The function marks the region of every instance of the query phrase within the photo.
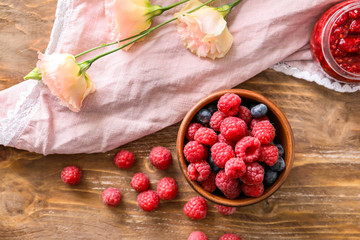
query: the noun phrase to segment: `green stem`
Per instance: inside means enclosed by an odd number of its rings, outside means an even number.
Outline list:
[[[130,45],[135,42],[144,37],[150,33],[163,26],[177,19],[177,17],[175,17],[156,26],[145,31],[142,34],[131,41],[120,47],[116,48],[112,50],[99,55],[89,60],[85,61],[82,63],[80,64],[86,63],[90,67],[92,63],[101,58],[105,56],[115,52],[124,48]],[[214,1],[215,0],[210,0],[205,3],[195,8],[188,12],[186,13],[191,13],[210,3]]]
[[[174,4],[164,7],[161,8],[162,12],[166,11],[175,7],[189,1],[190,0],[185,0],[178,2]]]
[[[125,39],[123,39],[119,41],[111,42],[113,43],[101,44],[101,45],[85,51],[76,55],[75,58],[77,58],[88,53],[96,50],[101,48],[109,46],[114,45],[121,42],[127,41],[134,38],[146,33],[147,30],[141,32],[140,33]],[[165,7],[161,7],[160,9],[155,9],[154,11],[147,13],[152,15],[153,12],[160,11],[153,16],[155,16],[159,15],[166,11],[184,3],[190,1],[188,0],[183,0],[176,3]]]

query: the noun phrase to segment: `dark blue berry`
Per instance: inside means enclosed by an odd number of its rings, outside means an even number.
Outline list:
[[[201,109],[196,115],[195,117],[196,121],[204,125],[206,125],[210,122],[211,114],[209,110],[205,109]]]
[[[251,108],[251,115],[255,118],[257,118],[265,116],[267,113],[268,109],[266,105],[261,103],[262,104],[255,105],[255,106]]]
[[[214,162],[210,154],[209,155],[208,160],[209,166],[210,164],[211,169],[213,172],[217,172],[221,170],[220,169]]]
[[[211,114],[211,115],[217,111],[218,111],[217,104],[210,104],[206,106],[206,108]]]
[[[274,145],[278,148],[279,156],[279,157],[283,157],[284,153],[284,149],[282,145],[280,144],[276,144]]]
[[[268,166],[267,168],[266,166],[264,178],[263,182],[265,187],[272,185],[276,180],[278,176],[278,172],[276,171],[271,170]]]
[[[283,158],[281,157],[279,157],[277,161],[274,165],[270,167],[271,169],[271,170],[279,172],[284,170],[285,168],[285,162]]]

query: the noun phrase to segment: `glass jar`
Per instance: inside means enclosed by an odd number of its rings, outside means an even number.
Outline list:
[[[314,60],[319,63],[325,73],[331,78],[342,82],[351,83],[360,83],[360,0],[349,0],[340,3],[334,6],[324,13],[314,26],[310,41],[311,50]]]

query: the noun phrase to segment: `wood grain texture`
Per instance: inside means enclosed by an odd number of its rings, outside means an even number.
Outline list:
[[[346,94],[335,93],[322,87],[269,70],[236,87],[259,92],[273,101],[284,111],[292,126],[295,137],[295,159],[292,171],[283,186],[267,200],[251,206],[239,208],[234,215],[225,217],[217,213],[213,205],[209,202],[209,211],[206,219],[199,221],[191,221],[183,214],[182,209],[187,200],[195,194],[183,177],[176,161],[175,142],[179,124],[170,127],[122,147],[134,152],[137,160],[134,166],[129,170],[120,170],[113,165],[112,158],[118,149],[102,154],[55,155],[45,156],[0,146],[0,239],[170,239],[175,240],[186,239],[193,230],[202,230],[213,240],[226,232],[236,232],[245,239],[360,239],[360,125],[360,93]],[[2,0],[0,4],[0,89],[4,89],[18,83],[36,62],[36,50],[44,51],[48,41],[56,5],[56,0],[39,1],[19,1]],[[130,186],[131,175],[139,171],[149,174],[152,190],[163,176],[174,176],[179,186],[179,194],[175,200],[162,202],[156,212],[146,213],[137,206],[136,199],[137,194]],[[167,171],[156,170],[149,164],[148,156],[152,146],[162,145],[170,149],[175,161]],[[61,169],[69,164],[81,166],[84,174],[80,185],[73,187],[67,186],[60,181],[60,173]],[[119,207],[112,209],[104,206],[101,201],[101,192],[111,186],[119,188],[123,194],[123,201]]]

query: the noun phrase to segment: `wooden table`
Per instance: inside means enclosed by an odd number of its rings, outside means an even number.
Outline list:
[[[0,146],[0,239],[179,239],[186,239],[193,230],[200,230],[206,233],[210,239],[216,239],[225,232],[236,232],[245,239],[360,239],[360,103],[360,93],[346,94],[337,93],[317,85],[272,71],[267,70],[237,87],[256,91],[271,99],[284,111],[293,128],[296,144],[294,165],[290,175],[283,186],[273,195],[263,202],[247,207],[238,208],[233,216],[221,216],[210,202],[207,219],[199,221],[191,221],[183,214],[182,209],[187,200],[196,195],[182,176],[176,161],[175,142],[179,124],[170,127],[122,147],[133,151],[136,156],[136,164],[129,170],[119,170],[112,164],[112,158],[118,149],[102,154],[55,155],[45,156],[20,150]],[[56,6],[56,0],[36,1],[14,0],[3,0],[0,4],[0,91],[22,81],[22,77],[34,66],[36,59],[36,52],[45,50],[50,34]],[[136,193],[129,184],[132,175],[140,170],[150,176],[152,189],[163,176],[175,177],[179,187],[179,193],[176,199],[168,202],[162,202],[155,212],[148,213],[141,210],[136,203]],[[151,146],[163,145],[172,151],[175,161],[167,171],[157,171],[148,163],[148,156]],[[61,183],[60,174],[62,168],[71,164],[79,165],[84,171],[82,183],[74,188]],[[118,187],[123,192],[123,201],[119,207],[112,209],[102,205],[101,194],[104,189],[111,186]]]

